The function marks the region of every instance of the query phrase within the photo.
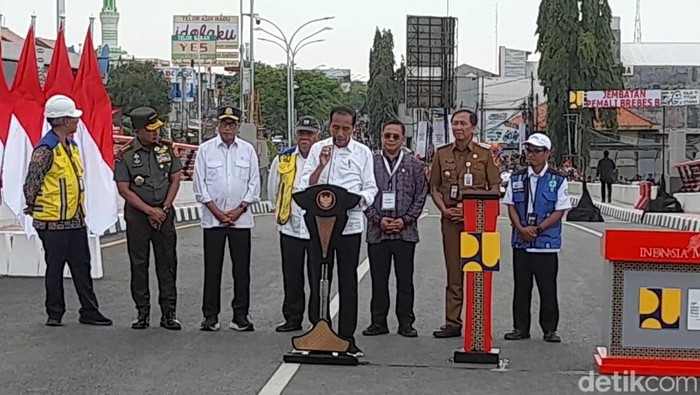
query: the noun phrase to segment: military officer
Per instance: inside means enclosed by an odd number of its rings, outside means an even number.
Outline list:
[[[463,275],[460,264],[460,234],[463,230],[463,215],[461,205],[461,195],[468,190],[499,190],[501,180],[499,170],[493,159],[489,144],[473,142],[473,136],[478,120],[476,113],[466,109],[460,109],[452,115],[452,131],[455,141],[438,148],[433,159],[430,177],[430,183],[432,187],[432,198],[442,215],[441,223],[444,255],[447,275],[445,324],[432,334],[438,338],[448,338],[461,336],[462,323],[461,316],[463,300]]]
[[[131,292],[138,314],[136,319],[132,324],[132,329],[146,329],[150,324],[149,260],[151,243],[153,245],[157,278],[159,286],[159,302],[162,314],[160,326],[170,330],[181,330],[181,324],[176,315],[176,277],[177,269],[175,215],[172,205],[180,185],[180,178],[183,167],[180,160],[174,153],[171,140],[160,139],[160,133],[163,123],[154,109],[147,107],[140,107],[131,111],[130,115],[136,137],[119,151],[115,163],[115,180],[120,194],[125,200],[124,216],[126,224],[127,247],[131,265]]]

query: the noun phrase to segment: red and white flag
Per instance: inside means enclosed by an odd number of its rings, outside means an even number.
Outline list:
[[[34,145],[38,143],[42,136],[44,121],[44,107],[45,99],[38,76],[34,26],[32,24],[26,37],[11,90],[11,96],[14,103],[5,150],[5,156],[2,174],[5,204],[13,211],[26,233],[30,236],[36,234],[32,224],[31,218],[22,213],[26,205],[23,191],[23,187]]]
[[[55,95],[64,95],[69,97],[73,97],[73,91],[75,78],[74,78],[69,58],[65,40],[64,27],[59,30],[56,42],[54,46],[51,62],[48,69],[43,89],[46,100]],[[42,135],[45,135],[52,127],[45,121]]]
[[[84,45],[78,73],[75,82],[72,95],[79,109],[84,112],[76,134],[75,139],[80,149],[85,170],[84,179],[86,194],[87,225],[91,232],[100,236],[118,221],[117,190],[113,177],[114,161],[112,109],[111,101],[102,81],[97,57],[94,49],[91,26],[88,31]]]
[[[2,205],[3,186],[2,177],[2,173],[4,153],[8,135],[9,127],[13,109],[12,100],[5,76],[3,67],[0,64],[0,205]],[[2,59],[2,45],[0,45],[0,59]]]

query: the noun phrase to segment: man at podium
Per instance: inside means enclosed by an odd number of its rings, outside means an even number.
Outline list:
[[[297,188],[303,190],[310,186],[320,184],[330,184],[344,188],[349,192],[362,196],[358,206],[348,211],[348,220],[341,238],[336,244],[335,253],[338,270],[340,303],[338,335],[353,341],[348,353],[359,358],[364,355],[354,342],[354,335],[357,325],[358,307],[358,282],[357,269],[359,262],[361,235],[365,227],[363,211],[372,204],[378,191],[374,174],[373,156],[370,148],[352,139],[357,117],[356,112],[351,107],[339,106],[331,109],[329,129],[332,137],[315,143],[311,148]],[[321,269],[319,260],[312,260],[310,271],[310,296],[309,317],[313,323],[320,319],[320,289]],[[332,277],[332,265],[329,271],[329,282]]]

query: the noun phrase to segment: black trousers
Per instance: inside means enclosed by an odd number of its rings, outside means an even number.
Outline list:
[[[396,313],[399,325],[411,325],[416,321],[413,310],[414,302],[414,289],[413,280],[415,251],[416,243],[399,240],[385,240],[378,243],[368,244],[368,253],[372,282],[371,315],[372,324],[377,324],[386,327],[390,304],[389,285],[389,279],[393,260],[396,279]]]
[[[176,279],[177,275],[177,256],[176,252],[177,238],[174,220],[174,211],[170,211],[165,221],[159,230],[153,228],[150,224],[146,215],[127,205],[125,213],[127,248],[131,264],[131,291],[134,302],[139,315],[150,315],[149,271],[150,249],[152,244],[154,253],[156,274],[158,280],[159,294],[159,304],[164,315],[176,311],[177,297]]]
[[[310,268],[310,259],[309,255],[310,247],[310,240],[301,239],[280,233],[280,245],[282,260],[282,266],[284,289],[284,299],[282,309],[283,315],[286,322],[295,325],[301,325],[305,309],[306,298],[305,297],[305,280],[304,276],[306,268]],[[307,269],[307,274],[309,279],[309,283],[312,284],[311,271]]]
[[[357,269],[359,262],[361,239],[361,234],[341,236],[337,241],[335,250],[329,252],[330,256],[334,256],[337,263],[338,279],[339,307],[338,334],[343,337],[354,340],[354,335],[357,326],[358,304],[358,282]],[[320,295],[321,261],[312,250],[310,270],[310,288],[311,292],[309,304],[309,317],[314,323],[320,319]],[[328,274],[329,288],[332,281],[333,263],[331,263]],[[330,314],[330,298],[329,296],[327,308]]]
[[[544,332],[556,331],[559,319],[559,314],[557,293],[558,253],[531,253],[523,249],[513,249],[513,268],[515,285],[513,303],[514,328],[526,333],[530,332],[530,312],[533,283],[533,277],[536,282],[540,297],[540,304],[539,323]]]
[[[607,202],[610,203],[612,199],[612,183],[606,182],[601,182],[601,202],[605,202],[606,200],[606,195],[607,197]]]
[[[204,229],[203,233],[204,257],[204,279],[203,314],[205,318],[217,316],[220,312],[221,286],[223,265],[226,241],[228,240],[229,252],[233,268],[232,272],[234,288],[234,294],[232,305],[234,319],[248,317],[250,302],[250,274],[251,252],[251,230],[222,227],[216,228]]]
[[[65,264],[69,266],[74,285],[81,305],[80,314],[93,313],[98,311],[98,302],[93,287],[93,282],[91,276],[91,256],[88,241],[87,231],[84,227],[79,229],[61,230],[38,230],[37,232],[42,242],[45,253],[46,270],[45,275],[46,298],[45,305],[47,314],[51,318],[61,319],[66,310],[64,297],[63,276]]]

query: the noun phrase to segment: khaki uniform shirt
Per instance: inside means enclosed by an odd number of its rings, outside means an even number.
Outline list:
[[[501,183],[500,172],[494,161],[490,147],[486,144],[470,142],[463,151],[454,143],[449,143],[438,148],[434,156],[430,176],[430,184],[436,188],[442,194],[444,202],[448,207],[453,207],[460,203],[462,194],[469,190],[489,190]],[[471,177],[471,185],[464,183],[469,181]],[[472,174],[466,178],[465,174]]]
[[[170,175],[183,170],[182,162],[173,152],[172,143],[168,140],[162,140],[148,148],[144,147],[137,138],[135,138],[120,150],[115,161],[114,180],[118,182],[129,182],[131,190],[137,194],[147,205],[157,207],[163,204],[167,196],[170,185]]]

